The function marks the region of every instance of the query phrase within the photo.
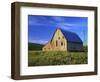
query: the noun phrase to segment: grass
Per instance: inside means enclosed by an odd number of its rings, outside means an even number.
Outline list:
[[[42,51],[29,51],[28,54],[28,66],[40,66],[55,65],[63,65],[78,64],[87,64],[88,63],[87,60],[87,52],[73,52],[59,51],[48,51],[50,52]]]

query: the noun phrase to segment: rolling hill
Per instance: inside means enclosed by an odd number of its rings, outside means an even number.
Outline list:
[[[28,43],[28,50],[42,50],[42,48],[44,45],[43,44],[33,43]]]

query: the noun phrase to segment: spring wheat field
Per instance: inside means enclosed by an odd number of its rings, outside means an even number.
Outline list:
[[[56,65],[68,65],[83,64],[87,64],[88,62],[87,61],[88,59],[87,52],[73,52],[59,51],[46,51],[48,52],[44,51],[28,51],[28,66],[41,66]]]

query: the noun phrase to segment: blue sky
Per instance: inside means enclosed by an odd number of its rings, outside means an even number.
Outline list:
[[[69,31],[76,33],[81,39],[85,45],[86,43],[87,45],[87,40],[88,36],[87,38],[88,34],[87,36],[88,32],[88,18],[86,17],[78,17],[62,16],[48,16],[32,15],[28,15],[28,42],[36,43],[45,44],[52,38],[54,32],[57,28],[61,28],[66,30]]]

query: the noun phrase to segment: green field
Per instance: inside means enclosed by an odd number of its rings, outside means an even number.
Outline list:
[[[87,52],[73,52],[59,51],[48,51],[50,52],[42,51],[29,51],[28,54],[28,66],[40,66],[55,65],[63,65],[78,64],[87,64],[88,62],[87,63],[88,58],[87,60],[88,55],[87,57]]]

